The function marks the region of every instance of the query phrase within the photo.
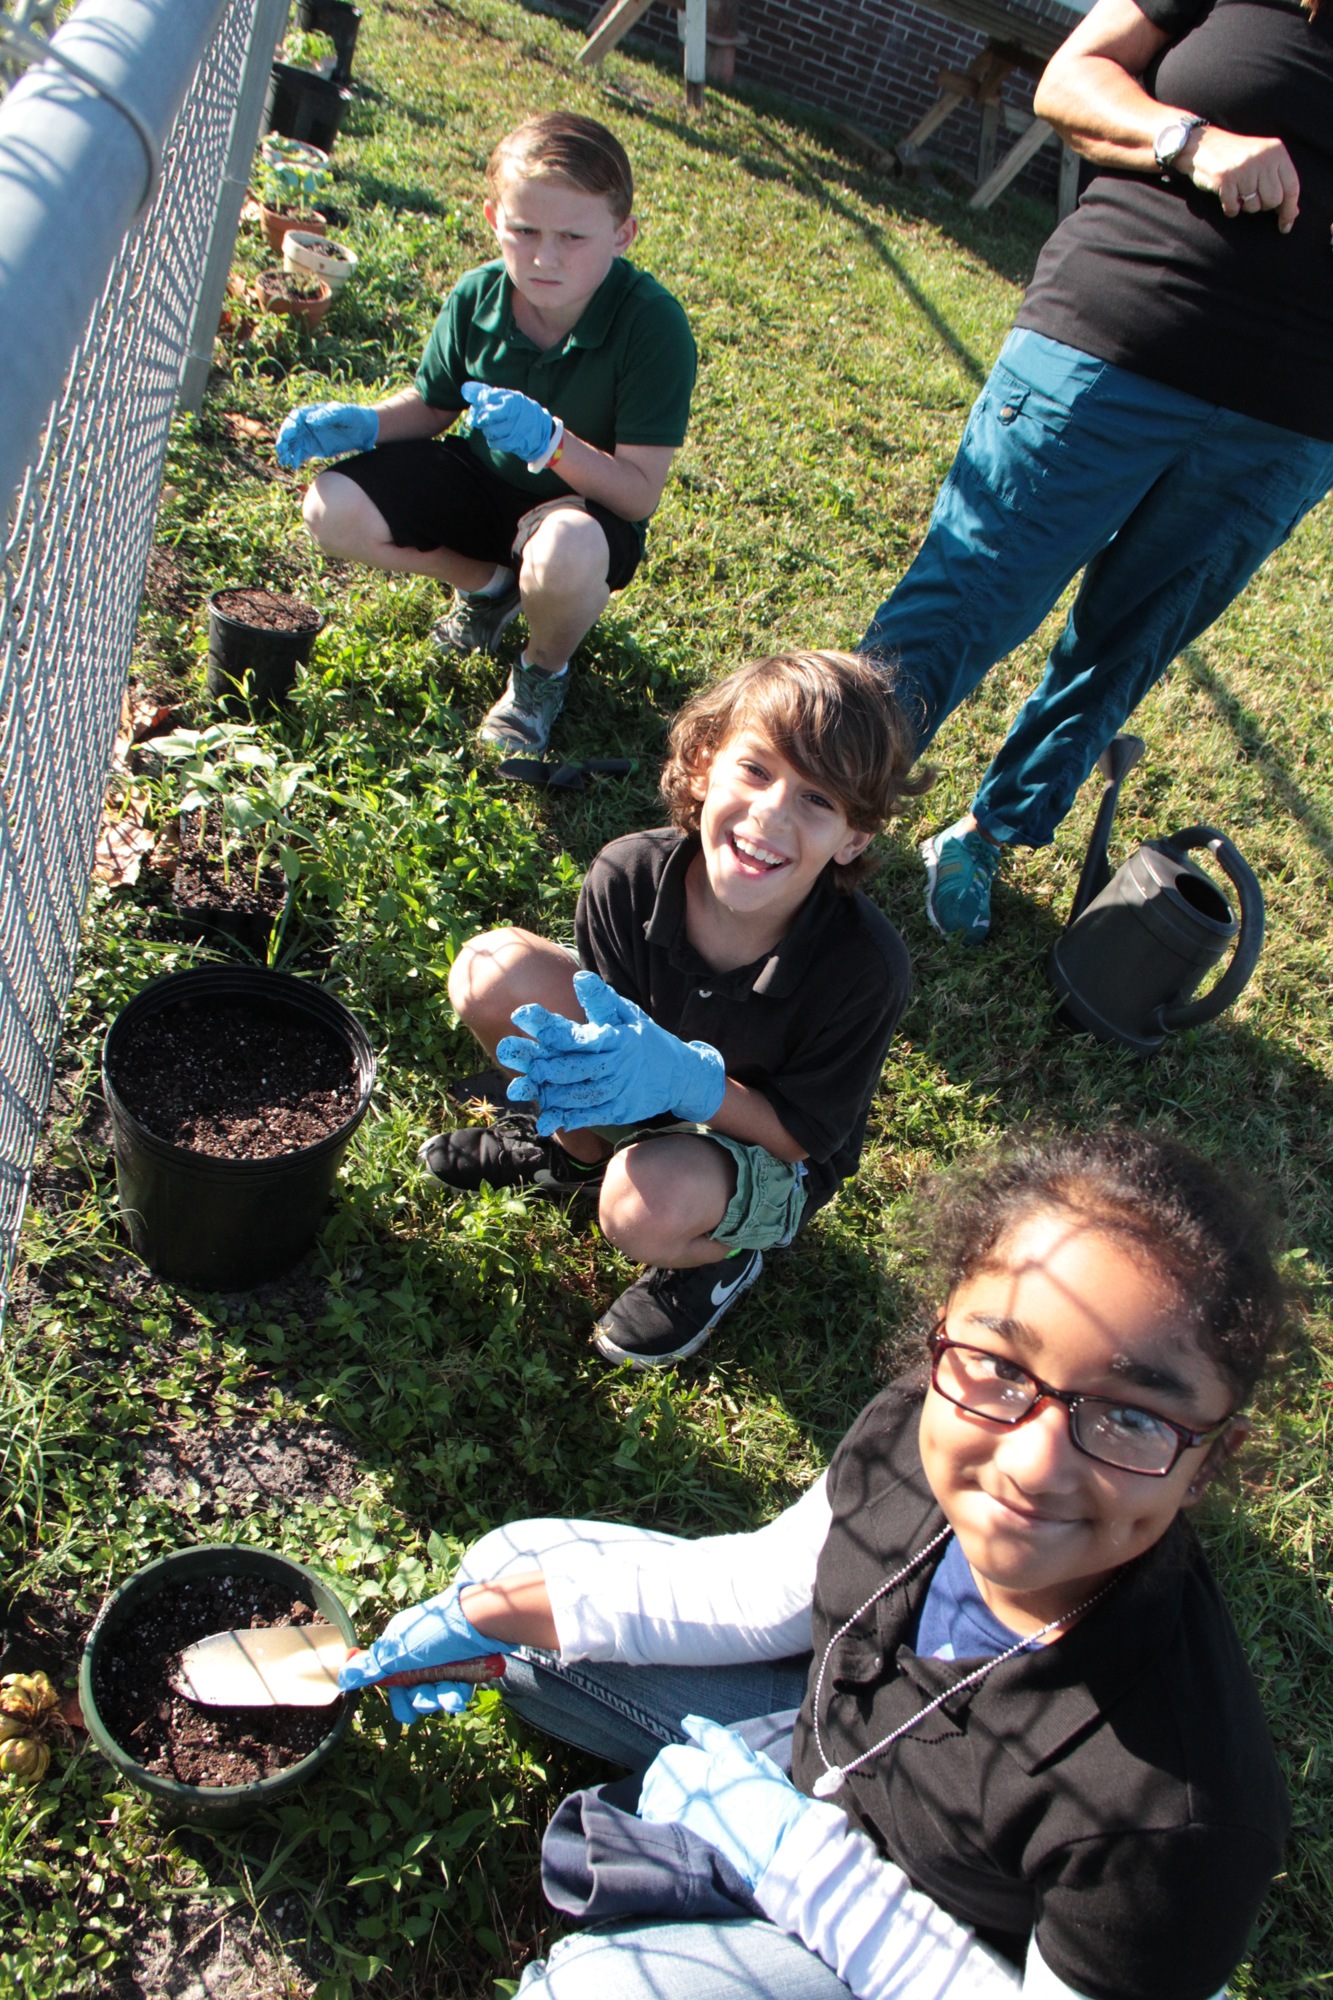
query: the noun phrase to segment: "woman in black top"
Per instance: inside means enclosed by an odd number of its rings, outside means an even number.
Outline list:
[[[1036,629],[1081,566],[1087,570],[1065,629],[964,818],[925,844],[929,912],[937,927],[977,943],[989,927],[991,881],[1004,845],[1048,843],[1098,755],[1177,654],[1212,622],[1333,482],[1333,3],[1304,0],[1100,0],[1047,67],[1035,106],[1100,171],[1043,251],[1016,324],[975,407],[917,560],[872,623],[862,649],[900,665],[899,692],[920,725],[919,749],[997,661]]]

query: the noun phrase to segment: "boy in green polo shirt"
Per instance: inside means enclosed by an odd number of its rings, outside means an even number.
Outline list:
[[[570,657],[614,592],[628,584],[644,551],[645,531],[686,428],[697,357],[685,313],[669,292],[623,259],[637,231],[630,163],[615,135],[592,119],[558,112],[529,120],[502,140],[487,165],[485,213],[502,255],[461,278],[435,324],[413,387],[372,406],[324,403],[291,411],[277,436],[277,458],[288,467],[347,451],[358,453],[316,478],[305,496],[305,521],[316,541],[334,556],[439,578],[455,587],[453,608],[434,630],[439,645],[452,652],[496,651],[501,633],[521,609],[529,635],[505,691],[481,723],[481,739],[508,749],[543,750],[564,698]],[[472,410],[469,433],[443,439],[466,405]]]

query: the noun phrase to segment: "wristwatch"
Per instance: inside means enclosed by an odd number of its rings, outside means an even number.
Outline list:
[[[1187,146],[1193,133],[1207,126],[1208,122],[1205,118],[1191,114],[1178,114],[1161,127],[1154,140],[1154,152],[1157,166],[1164,174],[1171,169]]]

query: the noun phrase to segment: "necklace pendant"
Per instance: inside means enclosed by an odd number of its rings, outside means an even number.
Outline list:
[[[821,1800],[829,1798],[836,1794],[844,1782],[845,1772],[841,1766],[832,1766],[814,1782],[812,1789],[813,1796]]]

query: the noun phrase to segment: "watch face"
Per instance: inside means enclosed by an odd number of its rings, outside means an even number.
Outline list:
[[[1155,155],[1159,165],[1166,169],[1172,164],[1187,144],[1191,135],[1200,121],[1188,118],[1176,118],[1164,125],[1157,135],[1154,146]]]

